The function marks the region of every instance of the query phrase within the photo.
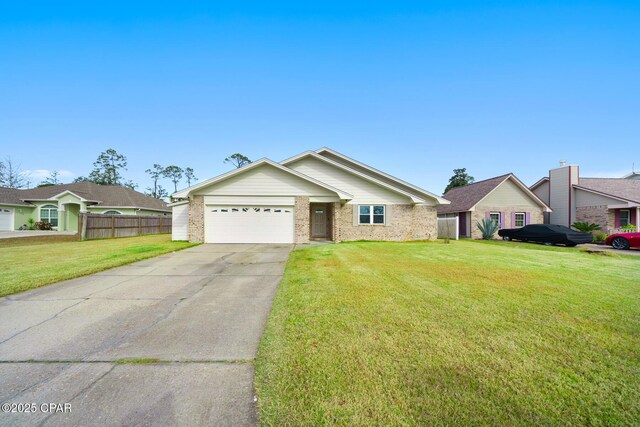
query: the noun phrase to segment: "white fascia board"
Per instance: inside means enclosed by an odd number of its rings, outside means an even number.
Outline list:
[[[439,204],[450,204],[451,202],[431,192],[391,175],[384,172],[378,169],[358,161],[354,159],[333,150],[327,147],[323,147],[315,151],[316,155],[321,152],[326,152],[330,153],[347,161],[355,164],[366,169],[390,179],[398,183],[416,190],[422,193],[424,193],[436,199]]]
[[[65,190],[65,191],[51,197],[50,200],[56,200],[61,197],[67,194],[69,194],[79,199],[84,202],[89,201],[69,190]]]
[[[549,181],[549,178],[547,177],[543,177],[535,183],[528,189],[533,190],[543,183]]]
[[[169,212],[172,210],[168,209],[165,209],[151,208],[135,206],[117,206],[97,205],[90,205],[92,206],[87,206],[87,209],[131,209],[144,210],[162,212]]]
[[[186,198],[192,192],[198,189],[203,188],[247,171],[262,165],[267,164],[324,188],[336,193],[342,200],[349,200],[353,199],[353,195],[345,192],[306,175],[288,168],[267,158],[263,158],[249,164],[205,181],[193,186],[177,192],[171,196],[175,198]]]
[[[171,207],[178,206],[182,205],[189,204],[189,200],[184,200],[176,202],[172,203],[170,203],[166,206]]]
[[[33,208],[36,206],[31,204],[29,205],[25,204],[21,204],[9,203],[0,202],[0,205],[5,206],[19,207],[26,208]],[[26,201],[25,203],[27,203]]]
[[[426,204],[426,200],[425,200],[403,190],[397,188],[391,185],[378,180],[372,177],[350,168],[320,155],[313,151],[308,151],[283,161],[280,163],[284,165],[291,163],[308,156],[314,157],[314,158],[332,165],[364,179],[402,195],[408,197],[416,204]],[[447,202],[442,204],[448,204]]]

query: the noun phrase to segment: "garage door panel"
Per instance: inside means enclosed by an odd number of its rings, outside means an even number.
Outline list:
[[[11,208],[0,208],[0,230],[5,231],[10,231],[14,230],[14,210]]]
[[[205,206],[205,242],[210,243],[294,243],[294,211],[293,206]]]

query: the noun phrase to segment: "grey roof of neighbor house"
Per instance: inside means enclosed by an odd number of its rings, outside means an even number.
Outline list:
[[[596,191],[640,203],[640,180],[625,178],[579,178],[578,188],[580,187]]]
[[[468,211],[500,184],[512,174],[507,174],[452,189],[442,196],[452,203],[448,205],[441,205],[437,207],[437,214]]]
[[[164,201],[148,196],[131,189],[117,185],[101,185],[89,182],[79,182],[81,183],[64,184],[28,189],[13,189],[0,187],[0,203],[15,204],[29,206],[28,200],[42,200],[50,198],[66,191],[69,191],[89,201],[96,202],[93,206],[124,207],[134,207],[144,209],[170,212],[171,210]]]

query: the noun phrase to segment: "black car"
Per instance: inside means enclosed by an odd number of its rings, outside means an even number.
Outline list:
[[[575,246],[579,244],[592,242],[593,238],[592,233],[587,233],[579,232],[565,226],[552,224],[532,224],[521,228],[507,229],[502,229],[498,231],[499,236],[503,237],[504,240],[517,240],[525,242],[534,242],[548,244],[563,244],[567,246]]]

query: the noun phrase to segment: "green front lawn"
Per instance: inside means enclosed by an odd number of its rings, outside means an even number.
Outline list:
[[[82,276],[185,248],[195,245],[187,242],[172,242],[169,234],[127,238],[65,242],[47,241],[40,239],[26,244],[19,239],[0,240],[0,297],[64,280]]]
[[[459,241],[450,243],[386,243],[362,242],[312,247],[292,252],[261,344],[256,365],[256,382],[262,423],[268,425],[640,425],[640,259],[621,256],[602,256],[571,249],[505,242],[487,244],[471,241]]]

